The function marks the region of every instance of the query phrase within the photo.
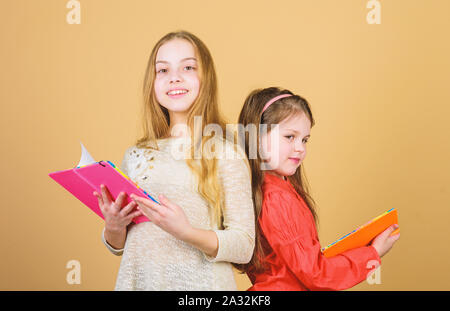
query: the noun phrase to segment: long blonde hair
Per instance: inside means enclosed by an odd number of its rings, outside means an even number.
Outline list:
[[[199,150],[204,152],[204,145],[210,139],[217,137],[218,133],[213,136],[202,136],[205,125],[214,123],[222,127],[222,133],[225,133],[225,122],[219,111],[218,104],[218,91],[216,74],[212,57],[206,45],[194,35],[186,31],[177,31],[166,34],[158,41],[151,52],[148,62],[143,87],[143,118],[142,122],[144,135],[137,141],[136,146],[140,148],[155,149],[159,150],[156,140],[170,136],[170,122],[168,110],[159,104],[155,96],[154,83],[156,74],[155,65],[158,50],[164,44],[174,39],[182,39],[191,43],[198,59],[200,87],[198,95],[188,112],[187,125],[190,130],[191,141],[190,156],[186,158],[186,162],[198,179],[198,192],[208,203],[212,209],[211,221],[216,223],[218,227],[222,229],[222,189],[218,177],[218,162],[216,157],[208,157],[202,156],[200,160],[195,160],[194,151]],[[201,116],[202,126],[194,129],[194,116]],[[196,141],[198,145],[196,150],[193,145]]]
[[[245,101],[239,117],[239,123],[245,127],[250,124],[254,124],[259,128],[260,124],[278,124],[288,117],[296,113],[304,113],[311,122],[311,128],[314,124],[314,121],[311,110],[307,101],[303,98],[287,90],[273,87],[262,89],[257,89],[251,92],[247,97]],[[247,271],[251,268],[258,272],[263,271],[266,267],[264,263],[264,258],[267,252],[267,245],[258,222],[262,210],[263,196],[262,189],[264,174],[261,168],[262,160],[258,152],[256,158],[249,159],[252,177],[252,190],[255,213],[255,250],[252,258],[250,262],[241,268]],[[315,209],[315,202],[309,194],[308,184],[303,169],[303,164],[301,164],[294,174],[288,178],[298,194],[303,198],[312,214],[316,223],[318,219]],[[262,113],[263,107],[269,100],[281,94],[290,94],[294,96],[279,99],[271,105]],[[240,143],[245,146],[245,151],[248,158],[249,156],[252,141],[251,143],[248,131],[243,138],[245,141]],[[258,129],[258,134],[256,138],[259,146],[260,134]]]

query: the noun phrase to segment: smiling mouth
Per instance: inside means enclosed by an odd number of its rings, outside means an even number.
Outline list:
[[[188,90],[173,90],[168,92],[167,91],[167,95],[172,96],[180,95],[184,95],[184,94],[188,93]]]

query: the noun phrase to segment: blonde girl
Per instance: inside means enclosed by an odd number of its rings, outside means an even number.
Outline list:
[[[168,33],[156,43],[149,58],[144,84],[143,136],[137,143],[126,150],[121,167],[122,171],[160,203],[158,204],[147,198],[132,196],[129,204],[125,204],[127,194],[120,194],[115,201],[105,187],[96,195],[105,218],[105,228],[101,239],[113,254],[122,255],[115,290],[237,290],[231,265],[246,264],[251,259],[254,247],[254,217],[250,173],[245,157],[241,157],[235,146],[220,135],[204,135],[207,124],[213,124],[224,132],[225,126],[218,109],[217,80],[212,58],[205,44],[193,34],[185,31]],[[135,224],[130,221],[138,217],[146,216],[150,221]],[[217,147],[214,156],[210,156],[212,144]]]

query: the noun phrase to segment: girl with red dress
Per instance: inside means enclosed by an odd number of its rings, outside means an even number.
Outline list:
[[[248,130],[252,124],[258,126],[257,135],[245,134],[245,149],[252,172],[252,186],[256,220],[256,243],[254,255],[249,264],[244,267],[253,285],[249,290],[343,290],[352,287],[365,280],[373,268],[381,264],[380,257],[387,253],[399,238],[400,234],[389,236],[396,229],[396,225],[392,226],[375,238],[369,245],[346,251],[333,257],[327,258],[322,254],[316,226],[317,218],[313,200],[309,194],[302,171],[302,164],[306,155],[306,146],[314,121],[309,104],[305,99],[287,90],[273,87],[251,91],[246,100],[239,117],[239,122]],[[257,139],[257,143],[250,141],[250,136]],[[253,152],[256,143],[260,152]]]

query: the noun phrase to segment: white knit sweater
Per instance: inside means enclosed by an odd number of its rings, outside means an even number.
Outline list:
[[[123,255],[116,282],[115,290],[237,290],[230,262],[239,263],[247,263],[251,259],[254,247],[254,215],[252,198],[250,173],[246,160],[242,159],[242,152],[236,152],[233,145],[228,142],[221,141],[224,145],[223,158],[219,160],[219,176],[224,194],[223,221],[224,230],[219,230],[217,226],[212,225],[209,212],[209,206],[197,191],[196,177],[186,163],[181,151],[183,144],[190,142],[184,138],[168,138],[157,141],[160,150],[138,148],[134,145],[126,150],[120,169],[151,196],[157,198],[159,194],[163,194],[171,201],[183,209],[191,225],[197,228],[214,230],[217,234],[219,245],[217,257],[211,258],[196,248],[174,237],[150,222],[129,225],[124,249],[116,250],[107,243],[103,234],[102,239],[109,250],[116,255]]]

